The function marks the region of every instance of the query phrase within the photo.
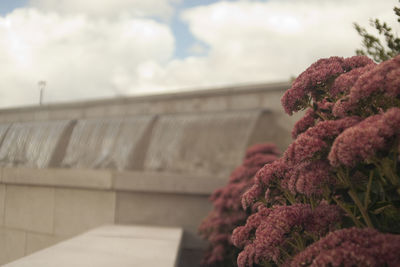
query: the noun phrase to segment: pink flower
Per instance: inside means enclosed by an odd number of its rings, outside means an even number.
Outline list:
[[[331,113],[331,111],[333,107],[334,103],[330,102],[325,99],[323,99],[315,104],[317,104],[317,110],[321,112],[322,113]]]
[[[244,223],[247,217],[247,213],[241,208],[241,199],[242,195],[253,183],[253,178],[257,171],[267,163],[269,163],[277,159],[277,149],[275,145],[269,144],[258,144],[248,149],[243,164],[234,170],[231,175],[229,182],[225,187],[216,190],[209,199],[213,202],[213,210],[202,223],[199,228],[200,234],[208,241],[210,245],[202,263],[206,265],[214,265],[221,261],[230,260],[236,252],[231,242],[231,233],[235,227]]]
[[[276,156],[280,155],[280,153],[278,149],[274,144],[267,143],[265,144],[257,144],[247,149],[245,156],[246,159],[250,158],[255,155],[263,154],[268,155],[276,155]]]
[[[245,168],[246,166],[247,177],[253,177],[264,165],[272,162],[276,160],[277,156],[273,154],[257,154],[252,157],[244,160],[243,165]]]
[[[286,112],[291,115],[294,112],[300,110],[303,106],[301,102],[304,102],[308,95],[311,94],[315,101],[317,88],[321,89],[324,85],[341,74],[355,68],[359,68],[371,63],[372,61],[366,57],[362,56],[356,56],[354,57],[345,59],[340,57],[332,57],[324,59],[321,59],[314,63],[300,75],[294,82],[291,88],[283,95],[281,102]]]
[[[357,68],[350,71],[341,75],[336,79],[335,80],[331,88],[330,87],[330,92],[331,96],[337,96],[341,94],[347,95],[351,88],[355,83],[361,75],[375,67],[376,65],[375,63],[371,62],[371,63],[363,67]]]
[[[295,141],[291,144],[285,152],[284,155],[285,160],[293,166],[302,162],[310,160],[314,157],[317,152],[322,153],[329,148],[327,141],[332,140],[340,133],[345,129],[352,126],[360,121],[360,117],[348,117],[341,119],[337,120],[321,121],[314,126],[310,128],[305,132],[299,135]]]
[[[237,261],[238,266],[242,267],[249,266],[253,266],[254,262],[255,264],[256,254],[256,250],[254,245],[252,244],[248,244],[244,249],[238,256]]]
[[[342,164],[346,166],[353,166],[358,162],[366,160],[375,155],[377,151],[381,151],[389,148],[391,138],[400,133],[400,108],[391,108],[385,113],[372,116],[369,117],[360,123],[347,129],[335,139],[328,157],[330,163],[334,166],[338,166]]]
[[[304,224],[304,229],[308,232],[318,234],[319,236],[323,236],[326,233],[334,230],[335,224],[341,221],[342,217],[342,210],[338,206],[334,205],[329,205],[326,201],[322,201],[313,211],[313,215],[307,218]]]
[[[285,152],[284,157],[293,166],[307,160],[311,160],[316,153],[327,149],[328,145],[322,139],[312,136],[308,135],[307,132],[300,135],[288,148]]]
[[[348,71],[352,69],[363,67],[370,64],[375,64],[372,60],[365,56],[354,56],[352,57],[346,58],[344,61],[344,68]]]
[[[309,108],[306,112],[306,113],[300,120],[296,122],[292,131],[292,138],[295,139],[300,134],[304,132],[309,128],[315,125],[316,115],[313,109],[311,108]]]
[[[243,193],[249,186],[249,181],[240,181],[242,182],[232,183],[228,184],[227,186],[222,189],[221,188],[218,192],[220,193],[218,197],[213,199],[214,208],[221,211],[227,210],[237,210],[241,209],[240,198]]]
[[[294,193],[300,193],[308,196],[317,195],[322,195],[324,186],[328,184],[330,188],[335,184],[335,180],[332,174],[332,168],[328,162],[324,160],[319,160],[299,165],[296,175],[291,176],[289,183],[293,186],[289,189]]]
[[[367,100],[377,94],[384,95],[390,99],[392,97],[397,98],[400,94],[400,54],[394,58],[386,61],[374,67],[372,67],[358,78],[354,85],[350,90],[349,95],[337,101],[332,112],[336,116],[341,117],[345,116],[356,109],[360,103],[364,105],[359,108],[365,109],[365,104],[363,101]],[[371,103],[375,100],[374,99],[370,99]],[[384,103],[379,103],[380,105]]]
[[[278,264],[282,256],[280,248],[285,249],[289,242],[293,242],[292,232],[305,230],[318,235],[323,235],[336,224],[341,218],[339,209],[335,206],[328,205],[321,202],[321,206],[316,208],[313,212],[310,205],[306,204],[296,204],[289,206],[276,206],[271,209],[259,211],[264,215],[257,217],[256,216],[250,217],[245,226],[234,230],[233,243],[240,246],[244,246],[244,250],[239,254],[238,263],[239,267],[251,266],[255,263],[260,264],[265,261],[272,261]],[[254,224],[250,219],[256,218],[259,219]],[[254,231],[255,226],[256,228],[254,238],[250,236]]]
[[[359,122],[361,118],[357,117],[347,117],[339,120],[323,121],[319,121],[317,124],[298,136],[296,140],[291,144],[284,154],[284,157],[271,163],[266,165],[256,173],[254,185],[242,196],[242,205],[245,209],[251,206],[254,202],[263,197],[269,205],[283,202],[276,196],[283,193],[280,190],[274,187],[274,183],[279,184],[283,188],[288,189],[293,193],[301,193],[309,196],[314,194],[321,195],[323,186],[327,184],[331,185],[335,182],[330,173],[330,168],[328,163],[317,160],[317,153],[321,156],[326,155],[329,151],[329,142],[333,141],[337,135],[347,128]]]
[[[238,248],[242,248],[247,245],[251,243],[251,235],[258,227],[265,218],[267,218],[270,213],[272,209],[270,209],[264,206],[261,206],[256,213],[253,214],[249,216],[244,226],[240,226],[234,229],[231,239],[233,244]]]
[[[259,196],[261,196],[263,192],[263,188],[262,187],[259,183],[256,183],[248,189],[242,196],[241,202],[243,209],[246,209],[257,200]]]
[[[362,229],[356,228],[350,228],[335,231],[329,234],[325,237],[314,243],[295,256],[288,266],[341,266],[345,267],[360,266],[399,266],[400,260],[400,235],[384,234],[372,229],[366,228]]]
[[[238,182],[243,180],[244,179],[248,179],[247,174],[247,169],[245,166],[241,165],[237,167],[236,167],[233,172],[232,172],[230,177],[229,180],[230,183],[234,182]],[[214,196],[213,195],[218,195],[218,190],[214,192],[215,193],[211,196],[210,200],[213,201]]]
[[[282,177],[284,172],[287,167],[286,163],[285,163],[283,157],[269,164],[267,164],[263,167],[256,173],[253,186],[243,194],[242,199],[242,207],[245,209],[255,202],[258,198],[262,197],[264,193],[264,189],[270,187],[273,183],[273,182]]]
[[[346,129],[360,122],[361,118],[356,116],[351,116],[353,117],[348,117],[341,119],[336,120],[322,121],[320,122],[316,125],[305,132],[305,134],[322,140],[329,140],[335,137]]]

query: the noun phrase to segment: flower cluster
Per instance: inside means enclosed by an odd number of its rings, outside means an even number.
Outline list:
[[[317,115],[313,109],[311,108],[309,108],[306,112],[306,114],[298,121],[296,123],[293,128],[292,133],[292,138],[295,139],[296,139],[298,135],[304,132],[309,128],[315,125],[316,119],[317,119]]]
[[[239,267],[251,266],[254,264],[260,264],[266,261],[270,261],[280,265],[283,251],[298,250],[302,248],[306,244],[307,240],[303,240],[299,241],[298,237],[300,233],[306,232],[311,236],[323,236],[328,231],[332,229],[340,220],[341,216],[340,211],[336,206],[329,205],[322,203],[313,210],[309,204],[296,204],[288,206],[275,206],[271,208],[262,208],[253,216],[249,218],[245,226],[238,227],[233,231],[232,239],[235,245],[239,247],[244,246],[244,250],[239,254],[237,262]],[[292,245],[298,242],[297,247]],[[253,231],[254,237],[250,238]]]
[[[253,185],[243,194],[242,203],[244,210],[254,212],[248,218],[245,225],[236,228],[232,236],[232,241],[241,251],[237,259],[238,266],[269,266],[273,265],[300,266],[394,266],[399,262],[400,232],[400,169],[398,165],[400,158],[400,54],[392,59],[377,65],[365,56],[346,58],[333,57],[317,61],[298,77],[281,100],[287,114],[306,109],[305,116],[296,123],[292,132],[293,141],[281,158],[263,167],[256,173]]]
[[[341,266],[345,267],[360,266],[399,266],[400,260],[400,235],[386,234],[381,233],[373,229],[367,228],[362,229],[356,228],[350,228],[335,231],[306,248],[305,250],[295,256],[286,266],[298,267],[299,266]]]
[[[342,117],[347,115],[352,112],[361,115],[368,116],[375,113],[375,109],[385,109],[389,106],[398,104],[400,92],[400,56],[397,57],[370,68],[364,68],[365,72],[360,75],[350,90],[349,94],[344,96],[337,101],[333,109],[333,113],[335,116]]]
[[[247,150],[243,164],[235,169],[232,173],[226,186],[215,191],[210,198],[213,203],[213,209],[206,219],[202,223],[199,228],[200,233],[210,244],[207,252],[203,260],[203,265],[208,266],[231,266],[235,264],[238,251],[232,244],[231,239],[231,234],[234,228],[244,223],[248,217],[248,213],[241,208],[241,195],[250,187],[253,182],[254,176],[259,169],[266,164],[272,162],[278,158],[279,152],[276,146],[272,144],[259,144],[251,147]]]
[[[363,67],[369,64],[375,64],[371,60],[366,57],[360,56],[356,56],[354,57],[345,59],[340,57],[333,57],[326,59],[321,59],[314,63],[295,80],[291,88],[285,94],[282,99],[282,104],[286,112],[291,115],[294,112],[298,111],[309,103],[307,97],[310,93],[314,100],[318,100],[319,96],[319,90],[324,90],[324,87],[341,74],[357,68]]]
[[[269,203],[272,205],[275,196],[279,198],[280,190],[275,190],[274,185],[279,184],[279,179],[285,172],[287,166],[281,158],[269,164],[267,164],[258,171],[255,176],[254,182],[250,189],[243,194],[241,202],[244,210],[248,208],[257,200],[261,197],[265,190],[263,189],[269,188],[265,193],[265,197],[271,200]],[[272,193],[277,193],[277,195]]]
[[[322,194],[323,189],[326,185],[333,186],[335,181],[332,178],[332,168],[326,158],[328,154],[330,145],[336,137],[346,129],[358,123],[361,118],[356,116],[335,120],[321,121],[314,126],[307,129],[304,133],[300,134],[297,138],[288,148],[281,159],[265,166],[257,173],[254,185],[245,193],[242,199],[242,204],[244,208],[251,206],[251,204],[263,197],[271,200],[270,194],[277,188],[288,189],[290,193],[294,194],[299,193],[309,196]],[[282,194],[279,190],[275,194],[275,199]],[[271,205],[276,204],[274,201]]]
[[[372,63],[363,67],[357,68],[350,71],[341,75],[336,79],[335,80],[329,92],[331,96],[335,97],[348,94],[348,93],[358,79],[361,74],[370,70],[375,67],[376,64]]]
[[[288,148],[284,154],[286,161],[293,165],[312,159],[318,152],[323,153],[323,151],[329,148],[330,142],[333,139],[344,130],[356,124],[360,121],[360,118],[355,116],[334,120],[322,121],[310,128],[305,132],[297,137],[297,138]]]
[[[341,164],[348,166],[353,166],[357,163],[370,159],[377,154],[377,152],[390,149],[393,144],[393,139],[400,134],[400,108],[395,107],[382,114],[379,114],[369,117],[358,124],[345,130],[339,137],[335,139],[328,157],[332,166],[337,166]]]

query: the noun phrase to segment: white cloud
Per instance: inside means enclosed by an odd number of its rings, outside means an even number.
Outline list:
[[[38,93],[37,80],[46,80],[48,84],[45,93],[44,101],[66,100],[95,97],[101,97],[124,93],[134,90],[135,81],[138,75],[142,75],[139,70],[142,62],[155,61],[161,64],[169,60],[172,55],[174,47],[174,39],[170,30],[167,26],[147,19],[92,20],[82,15],[60,15],[56,13],[44,13],[34,9],[18,9],[0,20],[0,57],[2,68],[0,75],[0,80],[3,84],[1,91],[0,105],[10,105],[32,103],[37,103]]]
[[[205,54],[207,52],[207,48],[202,44],[198,42],[195,43],[188,48],[188,52],[191,54],[197,55],[201,54]]]
[[[62,14],[85,14],[91,16],[104,18],[105,17],[131,16],[140,17],[145,17],[152,16],[164,19],[170,18],[174,11],[173,4],[182,1],[180,0],[108,0],[104,1],[94,0],[30,0],[30,5],[39,9],[49,11],[55,11]]]
[[[48,82],[44,100],[50,102],[148,92],[152,90],[164,91],[169,89],[192,88],[240,83],[286,80],[293,75],[297,75],[318,58],[332,56],[351,56],[360,45],[361,41],[351,24],[355,21],[367,26],[369,18],[377,17],[396,25],[392,9],[398,0],[377,1],[373,0],[270,0],[265,2],[251,1],[220,2],[183,11],[182,17],[199,43],[207,47],[206,51],[192,46],[195,51],[202,53],[182,59],[173,58],[175,40],[168,25],[151,19],[137,16],[170,16],[173,12],[172,0],[117,0],[113,1],[75,0],[31,0],[31,4],[43,9],[29,8],[18,9],[4,17],[0,17],[0,82],[0,106],[38,103],[37,81],[44,80]]]
[[[377,17],[396,25],[392,9],[396,1],[379,2],[371,0],[336,1],[322,0],[271,0],[266,2],[251,1],[221,2],[206,6],[201,6],[185,11],[182,15],[183,20],[187,22],[191,31],[197,39],[208,46],[208,54],[196,55],[182,59],[173,59],[166,64],[159,64],[155,62],[148,64],[146,69],[152,76],[140,75],[137,81],[137,88],[142,91],[187,88],[197,88],[213,86],[221,86],[242,83],[269,82],[287,80],[292,76],[297,75],[319,58],[334,56],[353,56],[356,48],[360,47],[361,40],[352,26],[354,21],[368,26],[369,18]]]
[[[209,54],[205,57],[193,57],[182,60],[173,60],[165,69],[164,76],[160,78],[164,84],[172,86],[201,86],[266,81],[286,80],[292,75],[297,75],[317,59],[334,55],[341,56],[353,56],[355,49],[360,47],[361,40],[353,28],[352,23],[356,21],[367,25],[369,18],[378,17],[386,21],[394,21],[392,8],[398,1],[376,1],[372,0],[342,1],[314,0],[310,1],[280,0],[271,0],[266,2],[249,1],[227,2],[221,2],[211,5],[194,8],[183,13],[182,17],[188,24],[195,37],[209,46]]]

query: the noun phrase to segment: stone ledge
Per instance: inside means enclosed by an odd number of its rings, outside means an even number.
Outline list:
[[[7,184],[43,186],[66,187],[100,189],[112,189],[113,181],[113,176],[111,171],[104,170],[64,169],[44,169],[22,168],[10,168],[3,168],[2,175],[2,183]]]
[[[135,239],[152,239],[169,240],[174,241],[181,240],[183,235],[183,229],[176,227],[162,227],[156,226],[134,225],[107,225],[99,228],[88,231],[87,234],[93,234],[97,236],[112,237],[137,238]]]
[[[1,170],[2,174],[0,180],[0,184],[24,185],[29,186],[40,186],[78,188],[101,190],[164,193],[180,194],[209,195],[216,189],[223,186],[227,183],[227,178],[225,179],[208,176],[198,176],[186,174],[159,173],[155,172],[118,171],[104,170],[74,169],[44,169],[22,168],[12,168],[6,167]]]
[[[195,97],[210,97],[222,95],[228,95],[245,94],[263,92],[284,91],[288,88],[290,88],[290,83],[286,81],[281,82],[248,84],[226,86],[220,86],[208,88],[188,89],[184,90],[170,91],[167,93],[156,92],[143,95],[135,95],[131,96],[89,100],[85,100],[73,102],[62,102],[47,104],[40,106],[35,105],[27,106],[6,108],[0,109],[0,114],[10,114],[8,113],[17,114],[20,112],[30,112],[40,110],[49,110],[70,109],[83,108],[106,105],[115,105],[130,104],[140,102],[147,102],[172,100],[192,98]]]
[[[208,195],[218,188],[223,186],[227,183],[227,179],[216,178],[212,177],[188,175],[182,174],[174,174],[151,172],[117,172],[115,175],[115,181],[114,188],[119,191],[133,191],[146,192],[169,193],[192,194]]]
[[[154,227],[136,226],[125,226],[112,225],[101,227],[78,236],[8,264],[3,265],[9,267],[20,267],[27,266],[31,267],[76,266],[96,266],[100,267],[113,266],[127,267],[152,266],[159,266],[172,267],[177,266],[183,231],[181,228]]]

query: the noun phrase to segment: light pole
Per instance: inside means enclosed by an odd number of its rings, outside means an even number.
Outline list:
[[[42,105],[43,103],[43,98],[44,90],[45,88],[47,83],[45,82],[47,81],[42,80],[38,82],[38,84],[40,92],[39,101],[39,105]]]

